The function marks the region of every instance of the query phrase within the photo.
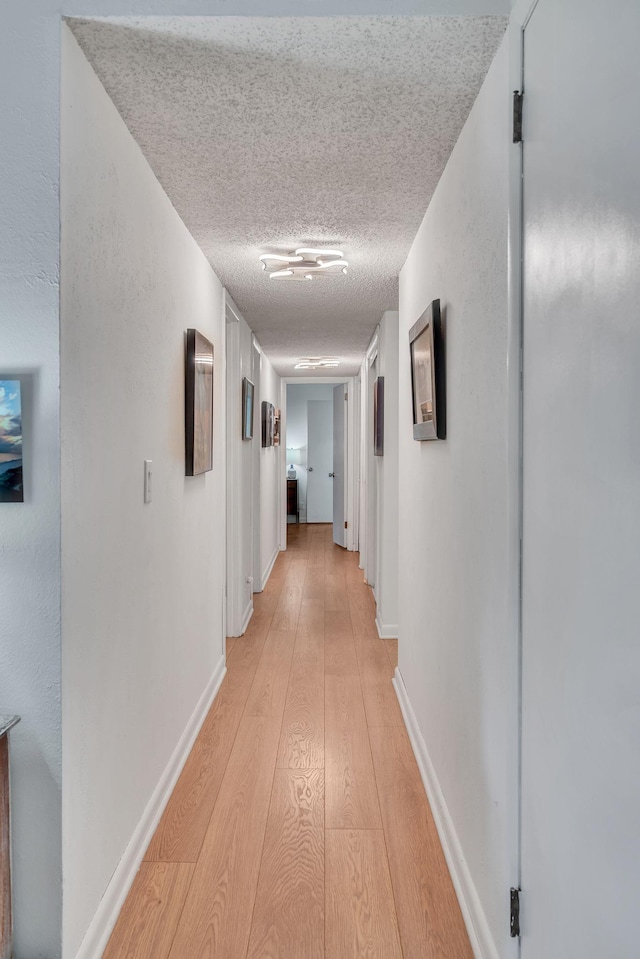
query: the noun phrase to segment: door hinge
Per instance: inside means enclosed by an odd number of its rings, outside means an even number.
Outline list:
[[[519,91],[513,91],[513,144],[522,143],[523,102],[523,93]]]
[[[510,937],[515,938],[520,937],[520,889],[512,887],[510,890]]]
[[[344,528],[347,529],[348,527],[348,523],[346,520],[344,523]]]

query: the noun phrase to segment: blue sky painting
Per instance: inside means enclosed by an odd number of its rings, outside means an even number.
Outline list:
[[[0,380],[0,502],[22,502],[24,498],[23,493],[22,454],[22,427],[20,381],[15,380]]]

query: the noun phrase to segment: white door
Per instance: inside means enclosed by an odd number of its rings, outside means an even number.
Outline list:
[[[540,0],[524,34],[524,362],[522,812],[522,959],[639,959],[640,943],[637,926],[640,895],[640,297],[640,57],[640,2],[627,0],[611,5],[598,0]]]
[[[346,547],[345,509],[346,497],[345,481],[346,477],[345,460],[345,439],[346,435],[347,391],[346,385],[342,384],[334,388],[333,397],[333,542],[342,547]]]
[[[331,474],[333,470],[333,443],[332,439],[333,427],[331,401],[309,400],[307,406],[308,429],[307,472],[307,523],[331,523],[333,488]]]

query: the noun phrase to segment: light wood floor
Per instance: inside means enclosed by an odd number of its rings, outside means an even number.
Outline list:
[[[330,526],[289,526],[288,550],[279,557],[264,593],[255,596],[255,613],[244,637],[227,640],[228,673],[208,715],[149,848],[104,955],[106,959],[376,959],[472,959],[472,952],[391,681],[397,658],[397,641],[377,639],[374,601],[357,565],[357,556],[333,545]]]

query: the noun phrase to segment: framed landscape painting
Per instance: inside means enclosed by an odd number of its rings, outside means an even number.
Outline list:
[[[413,437],[416,441],[446,439],[446,410],[444,344],[441,322],[440,301],[435,299],[426,309],[409,332],[413,410]]]
[[[191,476],[211,470],[213,466],[213,396],[214,348],[211,342],[195,329],[188,329],[186,335],[185,409],[186,457],[186,475]]]
[[[19,380],[0,380],[0,503],[24,501],[23,483],[21,385]]]
[[[242,387],[242,440],[253,439],[254,398],[254,384],[244,376]]]

